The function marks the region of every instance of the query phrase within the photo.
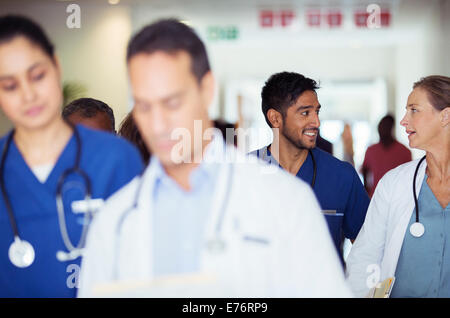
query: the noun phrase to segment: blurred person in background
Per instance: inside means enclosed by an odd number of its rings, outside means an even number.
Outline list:
[[[366,151],[361,170],[364,180],[364,185],[370,197],[372,197],[375,189],[379,181],[386,172],[402,164],[412,160],[412,155],[410,150],[394,138],[393,131],[395,120],[392,115],[385,115],[380,121],[378,125],[379,143],[370,146]]]
[[[317,147],[323,150],[331,155],[333,155],[333,144],[327,140],[323,138],[320,134],[320,130],[319,129],[317,136],[316,143],[316,147]]]
[[[118,135],[126,139],[136,146],[139,151],[144,162],[145,166],[149,163],[151,155],[134,121],[131,113],[129,113],[122,122],[119,129]]]
[[[343,146],[343,161],[345,161],[349,163],[353,166],[354,166],[354,155],[353,142],[353,138],[350,124],[346,123],[345,122],[343,131],[341,135],[342,142]]]
[[[63,118],[67,120],[74,125],[80,124],[90,128],[115,133],[115,120],[113,110],[105,103],[99,100],[91,98],[80,98],[73,101],[64,107],[62,114]]]

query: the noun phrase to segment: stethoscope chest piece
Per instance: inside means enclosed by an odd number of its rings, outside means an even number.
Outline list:
[[[412,236],[417,237],[421,237],[424,233],[425,229],[423,224],[419,222],[414,222],[410,227],[410,232]]]
[[[30,243],[15,236],[14,242],[10,245],[9,252],[9,258],[12,264],[20,268],[25,268],[30,266],[34,262],[35,256],[35,251]]]

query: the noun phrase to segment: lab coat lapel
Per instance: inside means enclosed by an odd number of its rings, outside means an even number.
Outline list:
[[[394,276],[405,235],[409,229],[408,230],[408,225],[415,207],[412,189],[412,182],[416,166],[405,176],[401,176],[402,181],[398,183],[404,186],[401,191],[402,196],[402,200],[392,207],[397,211],[403,211],[400,217],[396,220],[391,219],[389,223],[393,224],[391,231],[392,231],[391,238],[391,244],[387,244],[384,255],[385,255],[382,266],[382,278],[386,278]],[[419,196],[422,182],[424,178],[427,164],[425,160],[420,167],[417,175],[416,182],[417,196]],[[391,215],[395,215],[395,211],[391,211]]]
[[[120,262],[119,269],[120,267],[119,276],[139,279],[145,278],[150,280],[153,275],[153,269],[152,258],[153,252],[152,247],[153,247],[151,231],[152,225],[153,201],[152,195],[155,178],[155,165],[150,164],[141,178],[142,185],[140,190],[136,189],[139,192],[137,209],[130,214],[125,220],[121,232]],[[138,260],[131,263],[130,260]]]

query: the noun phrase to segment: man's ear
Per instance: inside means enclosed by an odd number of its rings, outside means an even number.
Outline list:
[[[446,127],[450,122],[450,107],[447,107],[441,111],[440,114],[440,119],[442,127]]]
[[[211,71],[208,71],[202,78],[200,83],[200,87],[201,89],[203,101],[206,108],[206,110],[208,110],[213,101],[215,89],[215,79]]]
[[[281,113],[272,108],[270,108],[267,112],[267,117],[273,128],[280,128],[282,124],[282,117]]]

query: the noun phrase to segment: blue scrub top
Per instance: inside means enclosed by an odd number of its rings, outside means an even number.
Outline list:
[[[410,232],[410,227],[416,220],[416,213],[414,208],[407,228],[396,268],[395,281],[390,298],[419,297],[429,297],[434,298],[441,297],[450,298],[450,204],[445,208],[442,207],[427,183],[428,176],[425,175],[418,198],[419,212],[420,221],[426,229],[422,237],[413,237]]]
[[[14,142],[12,141],[6,159],[4,173],[5,186],[11,203],[21,238],[31,243],[35,251],[35,259],[32,265],[26,268],[18,268],[11,263],[8,256],[8,251],[14,236],[5,205],[4,199],[0,195],[0,297],[75,297],[81,258],[71,261],[61,262],[56,259],[57,250],[67,251],[62,239],[59,227],[56,205],[56,189],[59,178],[66,169],[72,168],[75,162],[77,145],[75,136],[72,135],[47,179],[45,183],[41,183],[27,165]],[[123,139],[106,132],[95,131],[77,124],[77,129],[81,138],[81,159],[80,166],[88,175],[92,184],[92,197],[106,199],[140,173],[143,167],[140,155],[134,146]],[[84,196],[84,183],[82,178],[76,175],[70,175],[64,184],[63,193],[67,229],[73,245],[77,246],[81,233],[83,216],[72,212],[70,208],[72,200],[82,200]],[[7,136],[0,138],[0,149],[3,149]]]
[[[318,148],[314,148],[312,151],[316,164],[317,168],[315,184],[313,190],[325,216],[333,241],[342,261],[342,245],[344,237],[349,239],[354,240],[358,234],[364,222],[370,200],[366,191],[358,175],[352,165],[346,162],[341,161],[328,153]],[[299,170],[296,176],[311,185],[314,170],[311,156],[309,154]],[[278,164],[272,156],[266,146],[252,153],[264,159],[264,151],[267,151],[267,160],[272,162]]]

